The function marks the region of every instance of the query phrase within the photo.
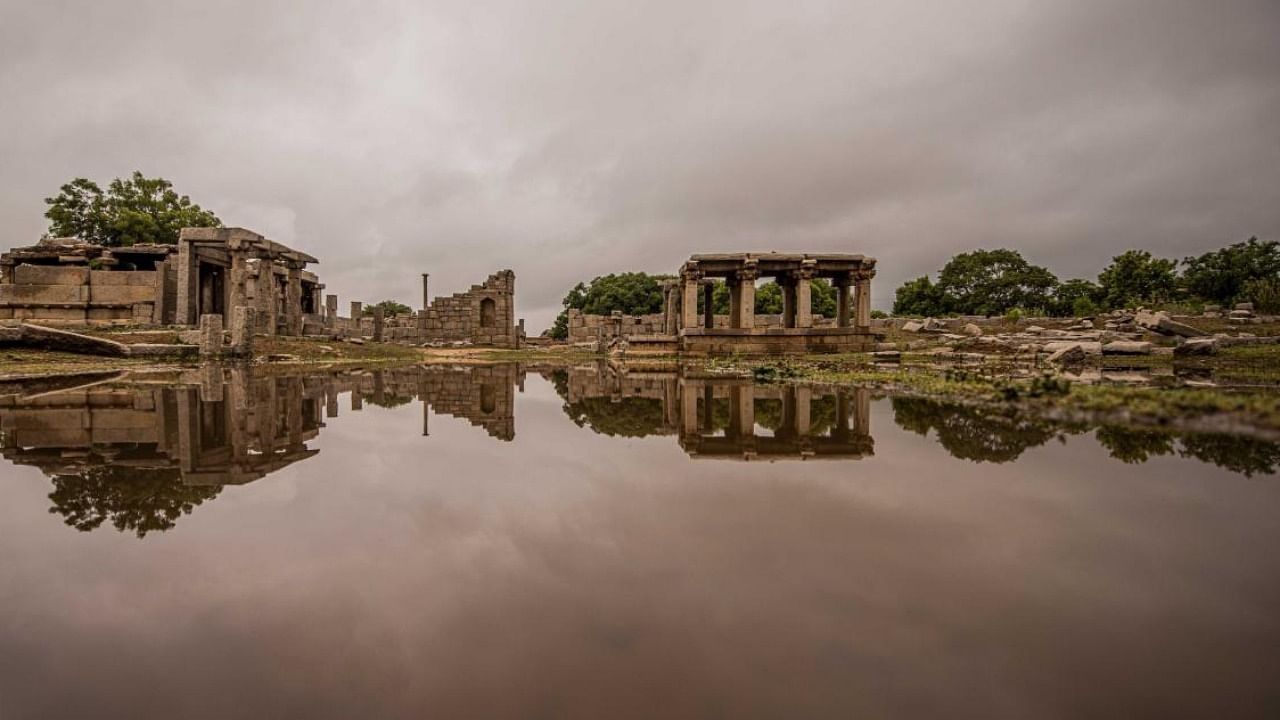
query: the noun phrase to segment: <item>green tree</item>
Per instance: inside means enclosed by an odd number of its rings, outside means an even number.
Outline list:
[[[44,200],[49,206],[45,214],[50,222],[47,234],[53,237],[73,237],[97,244],[105,244],[109,225],[107,216],[105,195],[97,184],[85,178],[78,178],[61,186],[59,195]]]
[[[373,305],[365,306],[362,310],[362,315],[371,316],[375,308],[382,308],[384,317],[393,317],[399,315],[405,315],[412,314],[413,310],[407,305],[387,299]]]
[[[1057,278],[1045,268],[1028,263],[1017,251],[1006,249],[978,250],[956,255],[940,271],[937,285],[943,296],[945,309],[953,313],[991,316],[1003,314],[1014,308],[1048,308]]]
[[[940,288],[930,280],[929,276],[925,275],[905,283],[895,291],[895,299],[892,311],[894,315],[921,316],[931,316],[945,314],[944,299]]]
[[[1240,298],[1250,280],[1280,279],[1280,241],[1259,241],[1255,236],[1245,242],[1233,244],[1224,248],[1195,257],[1189,257],[1183,260],[1183,281],[1186,288],[1192,295],[1205,300],[1224,304],[1233,302]]]
[[[577,309],[587,314],[609,315],[615,310],[630,315],[637,315],[661,312],[663,305],[663,295],[660,282],[671,276],[653,275],[642,272],[628,272],[597,277],[587,284],[579,283],[564,297],[562,311],[556,319],[548,333],[551,338],[564,339],[568,337],[568,310]]]
[[[1050,308],[1051,313],[1056,316],[1066,316],[1073,315],[1077,317],[1091,315],[1097,311],[1097,305],[1101,298],[1101,287],[1091,281],[1080,279],[1073,279],[1062,283],[1055,289],[1053,302]]]
[[[175,193],[171,182],[162,178],[148,178],[136,170],[128,179],[113,179],[105,194],[97,184],[84,178],[78,178],[62,186],[59,195],[44,200],[49,207],[45,213],[50,222],[48,234],[57,237],[76,237],[84,241],[112,247],[146,243],[175,244],[182,227],[221,227],[221,221],[212,213],[193,203],[188,196]]]
[[[1145,250],[1130,250],[1113,258],[1111,263],[1098,275],[1102,304],[1109,308],[1133,307],[1142,304],[1155,304],[1169,301],[1175,297],[1178,289],[1175,261],[1155,257]]]

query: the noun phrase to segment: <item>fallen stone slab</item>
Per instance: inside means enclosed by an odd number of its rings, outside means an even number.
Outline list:
[[[1102,353],[1105,355],[1148,355],[1152,353],[1153,343],[1144,341],[1112,341],[1102,346]]]
[[[1085,361],[1089,357],[1079,343],[1073,343],[1055,351],[1047,358],[1047,362],[1057,365],[1065,365],[1078,364]]]
[[[924,324],[918,321],[906,321],[901,328],[902,332],[917,333],[924,329]]]
[[[21,330],[20,343],[25,346],[41,349],[102,356],[123,357],[129,355],[128,346],[122,343],[88,335],[31,324],[24,323],[19,326]]]
[[[901,357],[901,352],[897,350],[884,350],[870,353],[871,358],[876,361],[900,361]]]
[[[962,330],[963,334],[974,337],[981,337],[984,333],[981,327],[973,323],[967,323]]]
[[[1165,312],[1153,313],[1144,311],[1137,314],[1134,319],[1134,324],[1141,328],[1164,335],[1175,335],[1183,337],[1206,337],[1208,333],[1188,325],[1172,320]]]
[[[1187,340],[1174,348],[1174,356],[1198,356],[1215,354],[1218,350],[1219,340],[1215,338],[1197,338]]]

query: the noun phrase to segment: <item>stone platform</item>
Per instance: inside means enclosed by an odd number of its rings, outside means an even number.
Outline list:
[[[762,355],[861,352],[873,351],[881,337],[867,329],[851,327],[829,327],[825,328],[685,328],[681,334],[681,352],[690,355],[720,355],[731,354]]]

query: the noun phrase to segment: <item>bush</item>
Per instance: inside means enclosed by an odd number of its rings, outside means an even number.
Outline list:
[[[1246,281],[1243,286],[1240,295],[1237,299],[1243,302],[1253,302],[1256,312],[1267,314],[1275,314],[1280,313],[1280,278],[1271,277],[1269,278],[1257,278]]]

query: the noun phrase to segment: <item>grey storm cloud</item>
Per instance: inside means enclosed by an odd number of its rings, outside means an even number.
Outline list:
[[[1176,258],[1251,236],[1280,237],[1280,3],[1176,0],[929,2],[580,1],[434,2],[0,2],[0,225],[5,245],[29,244],[44,231],[43,199],[73,176],[106,180],[136,170],[166,177],[229,224],[248,227],[316,254],[328,289],[348,299],[418,301],[418,273],[431,272],[434,292],[456,292],[501,267],[517,271],[518,309],[535,330],[550,322],[567,287],[598,274],[623,270],[672,271],[691,252],[758,249],[865,252],[881,259],[874,302],[887,307],[898,282],[937,269],[953,253],[979,247],[1009,246],[1065,277],[1095,275],[1113,254],[1133,246]]]

